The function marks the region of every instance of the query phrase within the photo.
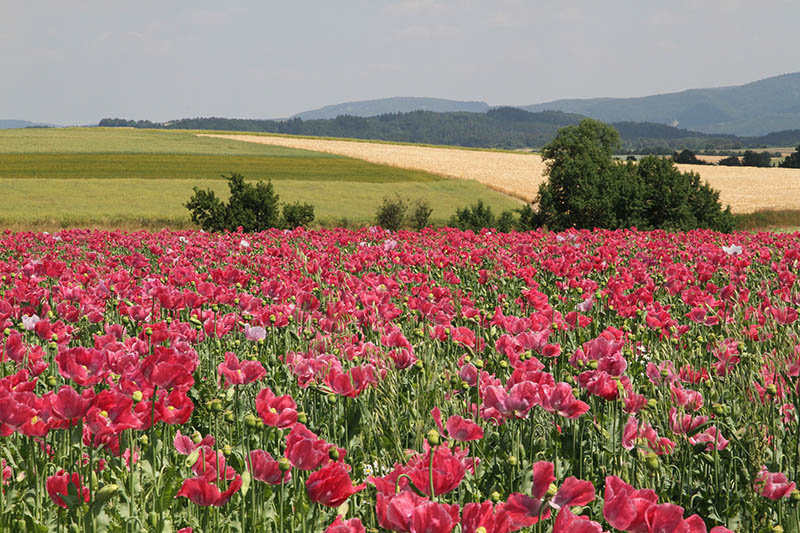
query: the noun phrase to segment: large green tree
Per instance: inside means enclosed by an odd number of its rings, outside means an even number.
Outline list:
[[[648,156],[639,161],[617,162],[612,154],[620,139],[614,127],[587,118],[578,125],[561,129],[555,139],[541,151],[547,166],[548,181],[540,185],[538,197],[538,211],[523,213],[519,220],[522,225],[538,226],[543,225],[556,232],[570,227],[581,228],[621,228],[634,226],[644,229],[662,228],[676,230],[708,228],[724,231],[732,230],[733,219],[729,209],[723,210],[719,200],[719,193],[700,181],[700,176],[692,172],[682,173],[671,159]]]

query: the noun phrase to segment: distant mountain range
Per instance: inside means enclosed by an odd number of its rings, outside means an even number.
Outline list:
[[[571,100],[560,100],[521,107],[527,111],[559,110],[572,113],[577,113],[608,122],[630,121],[663,123],[705,133],[730,134],[742,136],[759,136],[775,131],[800,128],[800,72],[772,77],[738,86],[692,90],[637,98],[602,98]]]
[[[286,120],[253,120],[220,118],[216,117],[183,119],[162,123],[116,119],[103,119],[99,125],[105,127],[222,130],[365,139],[416,143],[505,149],[538,148],[550,141],[562,127],[579,123],[586,116],[558,111],[531,112],[511,107],[500,107],[483,113],[415,111],[404,113],[387,113],[370,117],[340,115],[333,119],[304,120],[297,118]],[[765,137],[744,137],[696,132],[656,123],[628,122],[611,123],[621,134],[623,152],[665,154],[685,149],[696,150],[734,150],[767,146],[796,146],[800,141],[800,129],[773,133]]]
[[[14,129],[18,128],[39,127],[51,127],[55,125],[50,124],[36,123],[28,121],[22,120],[0,119],[0,129]]]
[[[326,106],[318,109],[302,112],[294,115],[290,118],[299,118],[305,121],[324,119],[334,119],[338,116],[343,115],[366,117],[375,116],[388,113],[405,113],[413,111],[452,112],[466,112],[481,113],[489,111],[490,107],[487,103],[474,101],[459,101],[435,98],[415,97],[393,97],[381,99],[351,102]]]
[[[516,107],[533,112],[553,110],[582,115],[611,123],[620,122],[646,122],[669,125],[696,132],[754,137],[781,130],[800,129],[800,73],[792,73],[768,78],[739,86],[699,89],[635,98],[601,98],[565,100]],[[304,120],[333,119],[340,115],[367,117],[390,113],[405,113],[418,110],[441,112],[487,112],[491,107],[484,102],[466,102],[431,98],[395,97],[375,100],[350,102],[299,113],[292,117]]]

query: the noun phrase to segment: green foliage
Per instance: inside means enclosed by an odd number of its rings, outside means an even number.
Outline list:
[[[784,160],[779,166],[782,168],[800,168],[800,146],[798,146],[795,152],[787,156]]]
[[[283,207],[283,221],[282,225],[284,228],[293,229],[301,226],[305,227],[315,220],[314,206],[310,204],[297,202],[292,204],[285,204]]]
[[[420,199],[415,202],[413,209],[410,215],[410,225],[417,231],[424,229],[430,225],[430,216],[433,210],[428,202]]]
[[[404,225],[405,217],[408,208],[404,201],[397,194],[394,199],[384,197],[383,202],[379,207],[376,213],[376,223],[381,227],[388,230],[395,231],[399,230]]]
[[[304,225],[314,220],[314,206],[298,203],[284,206],[282,220],[279,209],[279,197],[275,192],[271,182],[258,181],[255,185],[245,182],[242,175],[234,173],[229,176],[224,176],[228,182],[230,197],[227,204],[223,203],[212,190],[201,190],[195,186],[193,195],[185,205],[190,212],[192,221],[207,231],[235,230],[240,227],[246,232],[257,232],[276,227]]]
[[[742,166],[763,167],[771,167],[771,155],[769,152],[765,151],[758,153],[751,150],[746,150],[742,156]]]
[[[694,152],[688,149],[683,149],[680,153],[676,152],[673,156],[673,159],[676,163],[683,164],[706,165],[706,162],[697,158]]]
[[[618,134],[612,127],[588,118],[577,126],[565,127],[552,143],[543,148],[542,154],[546,161],[549,179],[539,187],[538,212],[522,210],[519,225],[526,228],[544,225],[556,232],[570,227],[583,228],[621,228],[635,226],[643,229],[658,228],[685,230],[699,227],[727,231],[733,228],[733,219],[728,207],[724,212],[719,202],[719,193],[700,181],[700,176],[692,172],[682,173],[671,159],[646,156],[639,161],[615,162],[611,155],[619,140]]]
[[[742,161],[738,156],[732,155],[721,159],[718,163],[718,165],[723,166],[742,166]]]
[[[481,199],[475,203],[467,207],[457,209],[456,214],[451,217],[449,225],[464,230],[471,230],[477,233],[485,228],[496,229],[501,232],[508,232],[512,230],[514,225],[513,211],[505,211],[501,213],[499,217],[495,216],[491,207],[485,204]]]

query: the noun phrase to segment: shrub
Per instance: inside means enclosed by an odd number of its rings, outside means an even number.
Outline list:
[[[306,203],[301,204],[299,202],[291,204],[285,204],[283,207],[283,214],[282,227],[292,229],[302,226],[304,227],[311,223],[315,219],[314,206],[310,204]]]
[[[800,168],[800,146],[798,146],[796,151],[786,157],[783,162],[781,162],[779,166],[783,168]]]
[[[379,226],[388,230],[397,231],[403,226],[407,209],[407,206],[399,196],[396,196],[394,200],[384,196],[383,202],[379,207],[376,213],[376,221]]]
[[[742,156],[742,166],[765,167],[771,167],[771,155],[766,151],[758,153],[751,150],[746,150]]]
[[[725,166],[742,166],[741,160],[736,155],[732,155],[721,159],[718,163],[718,165]]]
[[[259,232],[270,228],[303,225],[314,220],[314,207],[308,204],[295,204],[284,206],[282,219],[279,210],[279,197],[275,192],[271,182],[260,181],[254,185],[245,182],[243,176],[234,172],[228,176],[222,175],[228,182],[230,197],[227,204],[223,203],[212,190],[201,190],[196,187],[193,188],[194,193],[185,206],[190,210],[192,222],[207,231],[235,230],[240,227],[246,232]],[[291,222],[287,221],[291,216]]]
[[[706,162],[697,158],[695,154],[691,150],[685,149],[679,153],[676,152],[673,156],[673,159],[676,163],[683,164],[706,165]]]
[[[448,225],[464,230],[470,230],[478,232],[485,228],[495,229],[501,232],[508,232],[512,230],[514,225],[514,217],[512,211],[503,211],[499,217],[495,217],[490,206],[484,204],[482,200],[478,200],[475,204],[467,207],[457,209],[456,214],[451,217]]]
[[[423,200],[418,200],[414,203],[414,207],[410,217],[410,225],[417,231],[424,229],[430,225],[429,219],[432,212],[432,209],[427,201]]]
[[[612,229],[628,227],[677,229],[686,230],[699,227],[729,232],[733,226],[733,218],[729,209],[723,210],[719,200],[719,193],[700,181],[700,176],[692,172],[682,173],[671,159],[648,156],[637,162],[614,162],[612,152],[619,142],[619,136],[614,128],[595,120],[587,119],[576,126],[569,126],[559,131],[555,139],[543,148],[542,154],[546,161],[549,180],[540,185],[538,197],[538,212],[521,212],[520,224],[544,225],[557,232],[570,227],[587,228],[599,227]]]

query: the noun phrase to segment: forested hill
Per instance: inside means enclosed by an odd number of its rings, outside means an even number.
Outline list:
[[[793,73],[768,78],[737,86],[700,89],[635,98],[601,98],[561,100],[522,107],[533,112],[552,109],[581,114],[607,122],[631,121],[670,124],[697,131],[718,134],[722,133],[752,136],[761,136],[769,132],[800,127],[800,73]]]
[[[103,119],[98,125],[106,127],[124,127],[213,130],[223,130],[364,139],[471,147],[516,149],[523,148],[539,148],[551,140],[560,128],[579,123],[585,116],[557,111],[528,112],[518,108],[500,107],[484,113],[415,111],[407,113],[392,113],[371,117],[339,116],[334,119],[303,120],[295,118],[283,121],[275,120],[230,119],[217,117],[182,119],[164,123],[118,119]],[[717,135],[705,134],[654,123],[621,122],[613,124],[620,132],[623,142],[623,151],[668,154],[676,150],[726,150],[761,147],[767,145],[795,146],[800,140],[800,130],[779,132],[764,137],[742,138],[730,135]],[[780,139],[779,143],[769,142]]]
[[[370,117],[390,113],[405,113],[420,110],[438,112],[471,112],[480,113],[488,111],[490,107],[487,103],[475,101],[459,101],[435,98],[415,97],[393,97],[380,99],[350,102],[326,106],[318,109],[302,112],[294,115],[289,118],[299,118],[303,120],[333,119],[341,115],[347,115],[363,117]]]

